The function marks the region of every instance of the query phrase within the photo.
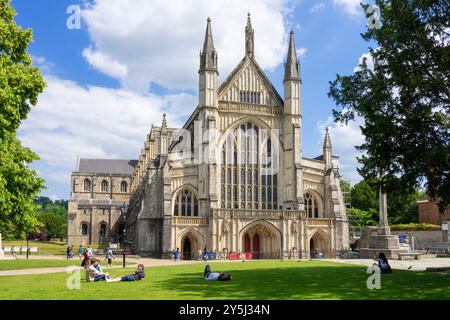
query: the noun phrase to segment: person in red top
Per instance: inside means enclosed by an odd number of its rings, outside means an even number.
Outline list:
[[[87,249],[84,249],[83,253],[84,259],[82,263],[82,267],[83,265],[84,267],[84,269],[88,270],[90,265],[90,260],[91,258],[89,254]],[[84,262],[84,265],[83,264]]]

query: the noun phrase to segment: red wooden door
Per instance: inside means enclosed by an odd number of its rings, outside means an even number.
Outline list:
[[[244,238],[244,252],[250,252],[250,239],[247,233]]]
[[[259,252],[260,250],[260,240],[258,234],[255,234],[253,238],[253,252]]]

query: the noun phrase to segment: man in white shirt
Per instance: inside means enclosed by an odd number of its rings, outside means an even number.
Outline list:
[[[206,265],[204,273],[204,278],[205,280],[220,281],[227,281],[231,279],[232,277],[228,274],[224,272],[211,272],[210,266],[208,265]]]

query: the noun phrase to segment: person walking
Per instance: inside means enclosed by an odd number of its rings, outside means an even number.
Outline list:
[[[11,253],[14,259],[16,258],[16,250],[14,245],[12,245],[11,249]]]
[[[202,251],[200,248],[198,251],[198,255],[197,260],[200,261],[202,260]]]
[[[79,252],[79,258],[81,261],[83,254],[84,250],[82,245],[79,245],[78,254]]]
[[[106,255],[105,260],[107,260],[107,266],[108,268],[112,268],[112,262],[114,257],[113,252],[111,249],[111,248],[108,247],[106,251]]]

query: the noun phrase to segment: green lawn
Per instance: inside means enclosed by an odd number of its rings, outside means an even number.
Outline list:
[[[146,280],[135,282],[111,283],[100,282],[94,283],[81,282],[81,290],[70,290],[66,288],[68,274],[62,273],[57,274],[4,277],[0,277],[0,299],[370,299],[450,299],[450,280],[445,276],[430,273],[394,270],[394,274],[382,275],[380,290],[369,290],[366,286],[367,275],[363,266],[358,266],[317,261],[302,262],[290,261],[254,261],[256,262],[220,263],[211,263],[212,269],[230,272],[234,278],[228,282],[206,281],[202,279],[204,263],[184,265],[146,268]],[[118,275],[129,273],[131,269],[116,269],[112,271]]]
[[[81,262],[78,258],[70,260],[65,260],[35,259],[31,259],[27,260],[22,258],[15,260],[0,260],[0,271],[9,270],[18,270],[27,269],[44,268],[61,267],[70,266],[80,266]],[[122,265],[122,261],[120,260],[113,261],[113,265]],[[101,264],[106,267],[106,261]],[[127,265],[131,264],[127,262]],[[0,278],[0,281],[2,281],[2,278]]]
[[[38,241],[29,241],[29,247],[38,247],[38,254],[43,255],[48,255],[46,254],[55,255],[66,255],[67,243],[63,242]],[[10,247],[14,245],[18,253],[19,247],[27,247],[27,240],[16,240],[8,241],[4,240],[2,243],[2,247]],[[104,245],[91,245],[91,248],[95,249],[98,248],[104,248]],[[77,257],[78,253],[78,247],[74,247],[74,253]],[[26,255],[23,252],[22,255]]]

